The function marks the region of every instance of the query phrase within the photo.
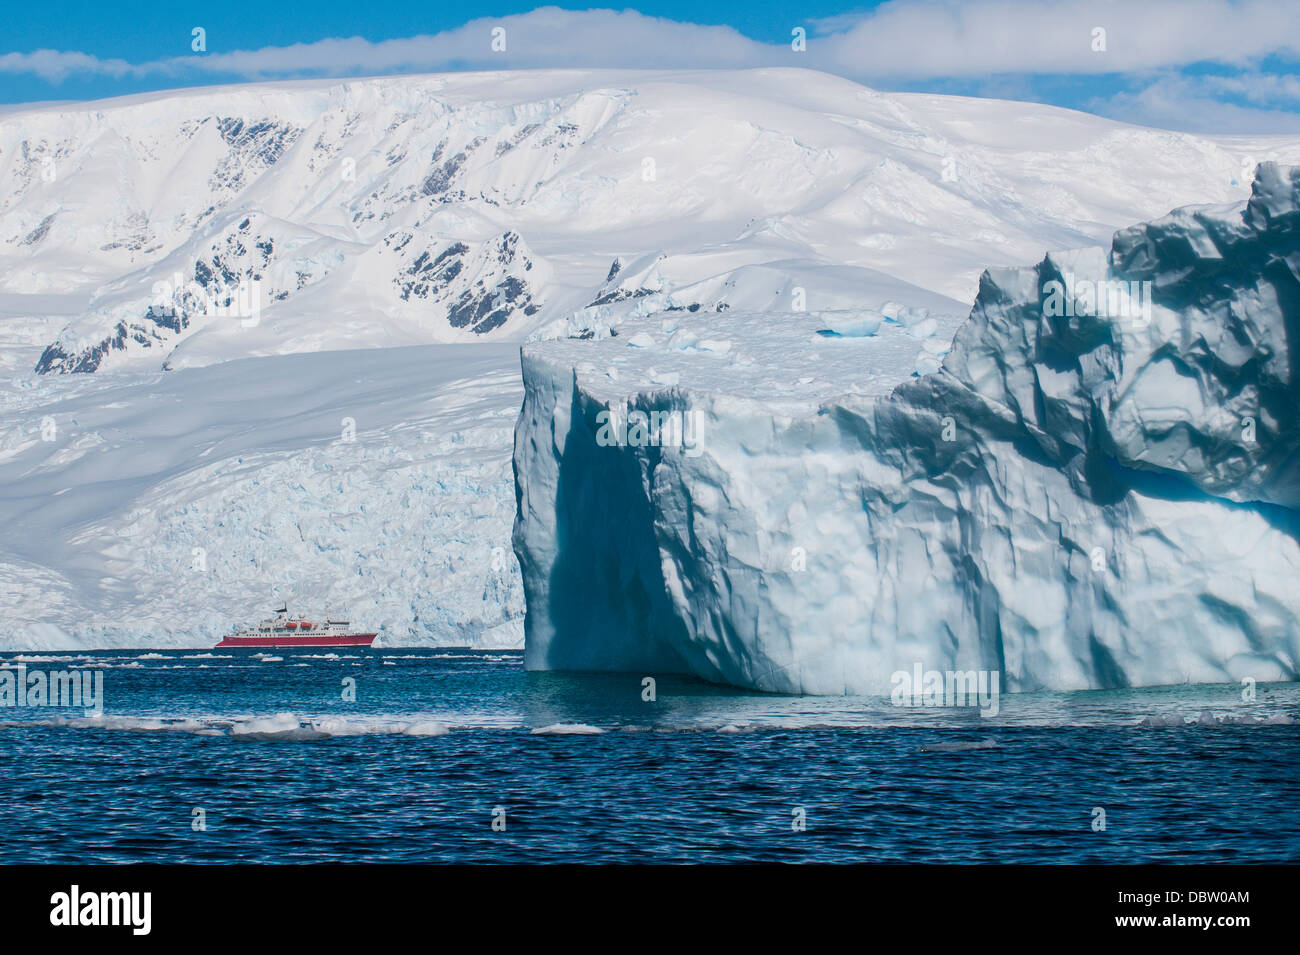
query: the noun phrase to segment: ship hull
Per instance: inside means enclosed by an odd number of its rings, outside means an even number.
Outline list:
[[[216,648],[255,647],[260,648],[283,648],[308,647],[312,648],[370,646],[376,636],[375,632],[366,634],[320,635],[291,635],[226,636],[217,644]]]

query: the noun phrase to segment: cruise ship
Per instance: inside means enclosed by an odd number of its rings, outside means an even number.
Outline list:
[[[242,647],[273,647],[282,648],[305,647],[341,647],[370,646],[377,633],[354,632],[349,621],[333,619],[327,616],[323,619],[309,619],[300,614],[290,618],[286,605],[276,612],[276,616],[265,619],[257,626],[238,630],[222,639],[215,647],[221,648]]]

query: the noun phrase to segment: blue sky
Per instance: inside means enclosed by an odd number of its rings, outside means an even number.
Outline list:
[[[533,67],[738,68],[786,64],[824,70],[882,89],[946,92],[1048,102],[1135,122],[1201,132],[1292,132],[1300,130],[1300,12],[1293,0],[903,0],[849,4],[829,0],[724,2],[641,0],[634,9],[472,0],[453,5],[387,0],[369,4],[336,0],[294,5],[234,0],[218,3],[120,1],[112,5],[75,0],[58,4],[10,4],[0,42],[0,103],[89,99],[169,88],[274,79]],[[492,29],[504,28],[506,50],[492,50]],[[792,49],[793,29],[806,31],[806,50]],[[195,27],[204,29],[205,50],[193,51]]]

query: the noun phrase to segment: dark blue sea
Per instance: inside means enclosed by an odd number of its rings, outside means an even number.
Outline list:
[[[2,654],[0,667],[103,672],[103,713],[48,706],[0,707],[0,862],[478,862],[946,862],[1099,863],[1300,861],[1300,685],[1260,685],[1250,702],[1233,685],[1059,694],[1003,695],[996,718],[965,709],[891,706],[888,699],[792,697],[750,693],[659,675],[653,701],[644,699],[642,676],[525,673],[520,652],[431,649]]]

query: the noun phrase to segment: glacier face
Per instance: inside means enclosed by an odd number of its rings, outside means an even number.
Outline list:
[[[914,670],[997,670],[1006,690],[1101,688],[1300,677],[1300,546],[1297,542],[1300,371],[1300,172],[1263,163],[1247,204],[1194,207],[1116,233],[1110,248],[1049,255],[1035,268],[987,270],[969,318],[957,328],[889,305],[857,315],[657,316],[626,322],[610,334],[532,343],[523,352],[525,399],[515,436],[516,514],[514,537],[527,599],[526,664],[533,669],[674,671],[764,691],[888,694],[893,672]]]
[[[167,373],[37,377],[14,387],[0,383],[0,411],[10,426],[0,431],[0,649],[210,646],[237,624],[253,624],[285,599],[302,613],[332,611],[379,632],[384,645],[518,646],[521,641],[522,589],[510,551],[511,485],[507,448],[520,400],[516,346],[484,343],[253,358]]]

